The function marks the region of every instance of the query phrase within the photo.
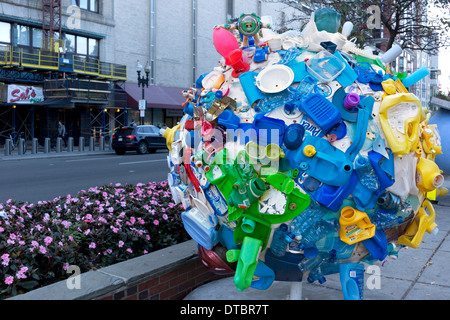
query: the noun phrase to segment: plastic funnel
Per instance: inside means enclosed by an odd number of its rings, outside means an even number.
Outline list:
[[[249,71],[250,67],[249,63],[245,63],[243,59],[242,50],[238,48],[234,50],[225,57],[225,64],[233,68],[232,76],[236,78],[242,73]]]

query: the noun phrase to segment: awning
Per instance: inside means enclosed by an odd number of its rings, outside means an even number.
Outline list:
[[[182,95],[182,91],[186,88],[167,87],[159,86],[154,86],[150,85],[149,87],[144,89],[145,99],[147,102],[147,108],[176,109],[182,109],[184,108],[180,105],[185,102],[186,98]],[[127,97],[127,104],[128,108],[138,108],[139,102],[142,98],[142,87],[138,87],[138,83],[125,83],[120,86],[126,91]]]

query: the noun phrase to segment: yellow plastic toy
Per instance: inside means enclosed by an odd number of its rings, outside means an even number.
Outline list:
[[[177,131],[180,128],[181,124],[179,124],[172,128],[167,128],[164,133],[163,136],[166,140],[166,145],[170,152],[172,152],[172,143],[173,143],[175,139],[175,135]]]
[[[421,242],[425,232],[436,234],[439,231],[435,222],[435,211],[430,201],[425,199],[417,214],[412,222],[408,227],[403,235],[398,238],[397,243],[410,247],[414,248],[418,248]],[[430,213],[429,216],[425,210],[427,207]]]
[[[380,122],[391,150],[400,157],[410,152],[415,147],[419,137],[419,127],[421,116],[421,103],[415,95],[408,93],[399,93],[392,95],[386,96],[383,100],[380,106]]]
[[[420,158],[417,164],[416,171],[416,182],[417,186],[421,191],[426,192],[430,192],[442,186],[444,179],[442,172],[434,161],[424,158]]]
[[[360,211],[351,207],[344,207],[341,211],[341,215],[339,220],[340,226],[340,239],[344,242],[350,245],[370,238],[374,236],[376,227],[374,224],[372,224],[368,216],[365,212]]]

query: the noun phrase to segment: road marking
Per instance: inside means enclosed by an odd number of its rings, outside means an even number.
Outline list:
[[[67,160],[64,162],[75,162],[88,161],[103,160],[107,159],[111,159],[111,157],[101,157],[99,158],[87,158],[75,160]]]
[[[128,165],[137,164],[146,163],[159,162],[163,162],[168,160],[166,159],[158,159],[156,160],[139,161],[131,162],[118,163],[120,164],[118,165]]]

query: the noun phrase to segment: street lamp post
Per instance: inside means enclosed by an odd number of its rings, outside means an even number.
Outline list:
[[[142,125],[144,124],[145,110],[146,106],[145,95],[145,85],[148,89],[149,83],[149,74],[151,70],[148,60],[144,70],[146,74],[146,77],[142,76],[141,78],[141,73],[143,69],[142,65],[139,60],[137,62],[136,69],[138,77],[138,87],[142,87],[142,99],[139,103],[140,117],[140,124]]]

